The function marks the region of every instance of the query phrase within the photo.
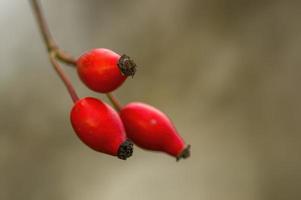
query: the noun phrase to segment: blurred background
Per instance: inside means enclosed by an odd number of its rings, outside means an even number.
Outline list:
[[[225,200],[274,200],[301,199],[301,124],[300,120],[301,48],[301,1],[235,0],[142,0],[120,1],[89,0],[41,1],[53,35],[62,48],[77,56],[90,48],[105,47],[122,54],[126,53],[136,60],[139,67],[135,79],[130,79],[115,93],[122,102],[141,101],[154,105],[167,113],[173,120],[179,132],[192,147],[192,157],[177,163],[175,159],[164,154],[149,152],[136,148],[133,157],[124,161],[92,151],[80,142],[71,128],[69,117],[72,102],[65,88],[49,63],[43,42],[30,6],[29,1],[1,0],[0,5],[0,172],[0,200],[28,199],[33,200],[63,199],[68,200],[102,199],[145,200],[161,199],[184,200],[220,199]],[[74,69],[66,65],[65,69],[82,97],[90,95],[106,100],[105,96],[91,92],[79,81]]]

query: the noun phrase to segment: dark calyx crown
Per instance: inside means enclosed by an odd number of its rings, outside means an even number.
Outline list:
[[[183,158],[184,159],[188,158],[189,156],[190,158],[190,153],[191,155],[190,150],[191,145],[189,145],[177,156],[176,160],[178,161]]]
[[[121,72],[124,76],[131,76],[133,77],[135,75],[136,71],[136,67],[137,67],[135,63],[130,57],[126,55],[122,55],[119,60],[117,65],[118,65],[119,68]]]
[[[119,156],[117,157],[123,160],[125,160],[131,156],[132,156],[133,152],[133,143],[129,140],[127,139],[126,141],[121,144],[118,150],[117,156]]]

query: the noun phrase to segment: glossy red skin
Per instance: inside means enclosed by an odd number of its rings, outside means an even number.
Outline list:
[[[121,56],[108,49],[100,48],[98,49],[94,49],[83,54],[77,61],[77,71],[80,78],[84,83],[88,87],[92,90],[103,93],[107,93],[112,91],[119,87],[126,79],[126,76],[122,75],[122,74],[117,64]]]
[[[178,133],[174,127],[172,123],[166,115],[157,109],[149,105],[137,102],[134,102],[129,104],[122,108],[120,115],[126,130],[127,135],[136,145],[148,150],[161,151],[165,152],[171,155],[176,157],[180,155],[185,148],[185,144],[183,140]]]
[[[71,115],[70,116],[72,125],[74,130],[80,139],[87,145],[91,148],[97,151],[115,156],[117,155],[120,145],[126,140],[126,136],[124,127],[120,118],[117,112],[112,108],[108,105],[95,98],[87,97],[80,100],[76,102],[71,111]]]

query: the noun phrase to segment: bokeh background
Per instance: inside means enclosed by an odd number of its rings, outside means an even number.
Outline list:
[[[0,0],[0,196],[0,200],[39,199],[90,200],[102,199],[109,200],[151,200],[155,199],[190,200],[216,199],[223,200],[276,200],[301,199],[301,96],[300,92],[301,78],[301,11],[301,1],[235,0],[142,0],[120,1],[88,0],[42,1],[46,16],[53,34],[60,46],[76,56],[87,50],[97,47],[107,47],[119,53],[126,53],[134,58],[139,66],[136,76],[125,83],[116,93],[122,102],[143,101],[158,107],[169,115],[186,141],[192,145],[192,158],[179,162],[165,154],[149,152],[136,148],[133,158],[124,161],[92,151],[80,142],[73,132],[69,120],[69,114],[72,103],[63,85],[51,67],[38,29],[28,1]],[[79,81],[74,69],[66,66],[65,70],[71,76],[80,96],[94,96],[106,100],[105,96],[91,92]]]

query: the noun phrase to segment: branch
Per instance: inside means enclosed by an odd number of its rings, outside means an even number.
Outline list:
[[[55,52],[50,52],[49,54],[49,58],[51,63],[65,85],[66,86],[69,93],[74,103],[78,101],[79,99],[79,98],[69,78],[65,74],[64,72],[57,61],[56,60],[56,56]]]
[[[119,112],[121,111],[122,107],[120,103],[111,93],[107,93],[106,95],[111,102],[115,109]]]
[[[75,66],[76,64],[76,59],[71,56],[67,53],[60,49],[59,48],[52,36],[50,32],[46,21],[43,13],[42,9],[38,0],[31,0],[33,10],[35,15],[42,35],[47,48],[48,52],[55,52],[55,58],[56,58],[65,63],[71,65]]]

